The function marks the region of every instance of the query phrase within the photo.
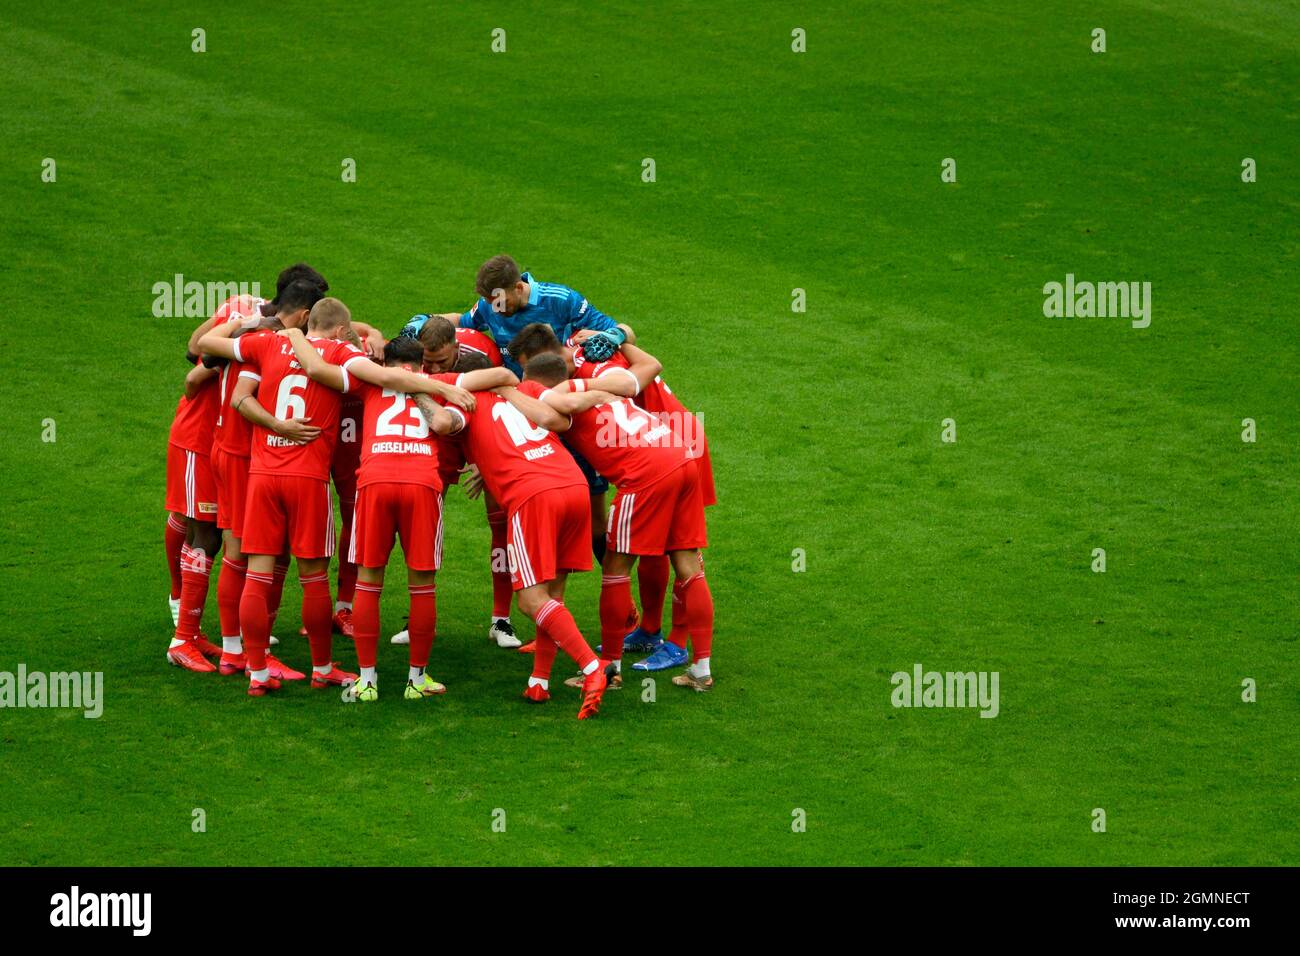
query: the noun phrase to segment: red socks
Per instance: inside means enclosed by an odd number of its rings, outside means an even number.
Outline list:
[[[597,660],[596,656],[581,634],[571,614],[564,605],[552,598],[546,602],[538,612],[535,619],[539,635],[544,631],[549,638],[577,662],[580,668],[585,671],[590,663]]]
[[[666,640],[685,650],[688,639],[688,633],[686,625],[686,611],[683,602],[682,592],[683,584],[679,581],[674,581],[672,597],[671,628]]]
[[[558,647],[539,625],[535,639],[534,664],[531,676],[540,680],[549,681],[554,661],[558,651]]]
[[[183,585],[180,566],[182,550],[185,548],[187,527],[184,521],[178,520],[173,513],[169,513],[167,519],[165,530],[165,545],[166,557],[171,580],[171,592],[170,597],[174,600],[180,599]]]
[[[248,572],[245,577],[245,583],[239,605],[240,628],[243,638],[248,671],[257,671],[265,668],[267,651],[269,644],[270,618],[267,599],[273,580],[271,575]]]
[[[357,581],[353,606],[353,622],[354,638],[359,667],[376,667],[380,620],[379,604],[382,585]]]
[[[612,661],[622,660],[623,637],[636,625],[637,616],[631,595],[630,577],[626,575],[614,576],[603,576],[599,605],[601,627],[602,659]]]
[[[315,575],[299,578],[303,591],[302,618],[303,624],[308,631],[313,667],[326,667],[332,663],[332,606],[328,576],[325,571]]]
[[[267,596],[267,602],[269,613],[268,633],[273,626],[282,601],[282,593],[288,570],[288,563],[282,564],[277,562],[274,567],[271,587]]]
[[[693,664],[701,658],[710,658],[714,619],[714,606],[704,572],[700,571],[686,580],[680,586],[685,609],[686,625],[691,640]]]
[[[436,631],[436,590],[434,585],[409,585],[410,602],[408,623],[410,663],[411,667],[426,667]]]
[[[240,635],[240,606],[247,568],[246,562],[238,562],[223,557],[222,568],[219,575],[217,597],[220,621],[221,637],[232,637]]]
[[[670,568],[670,561],[667,555],[649,557],[645,556],[638,558],[637,570],[641,611],[641,628],[649,633],[661,632],[665,597],[667,592]]]
[[[349,549],[345,545],[339,551],[339,567],[337,575],[337,601],[351,606],[354,602],[355,589],[357,582],[357,565],[345,559]],[[340,497],[340,509],[342,517],[342,529],[340,541],[345,543],[350,541],[354,514],[354,502],[344,502]]]
[[[487,517],[491,534],[491,563],[493,594],[493,617],[509,617],[513,590],[508,565],[506,548],[507,544],[506,513],[502,511],[488,512]]]
[[[211,558],[200,550],[186,546],[182,549],[180,569],[182,583],[180,599],[181,603],[179,620],[176,630],[176,638],[187,640],[194,638],[199,634],[202,615],[208,594]]]

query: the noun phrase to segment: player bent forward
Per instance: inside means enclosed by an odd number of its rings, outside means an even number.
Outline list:
[[[460,425],[460,418],[422,396],[364,382],[365,372],[352,368],[353,386],[362,404],[362,439],[356,505],[348,557],[358,565],[357,595],[352,613],[360,673],[354,698],[361,702],[377,701],[377,646],[380,627],[379,606],[385,571],[395,538],[400,539],[408,570],[410,671],[403,697],[412,701],[444,693],[446,688],[425,673],[436,630],[435,576],[442,558],[442,489],[435,436],[448,434]],[[293,345],[295,357],[312,380],[342,392],[350,382],[342,369],[326,361],[300,332],[290,330],[282,333]],[[384,366],[433,381],[418,371],[424,353],[418,341],[396,338],[384,347]],[[470,385],[492,386],[500,381],[487,371],[476,381],[466,375]]]
[[[686,624],[694,654],[694,662],[672,683],[698,691],[713,689],[710,661],[715,610],[699,552],[707,545],[704,500],[698,469],[696,445],[667,419],[649,414],[628,397],[607,393],[644,388],[646,380],[630,369],[615,369],[592,380],[569,380],[564,359],[552,353],[532,357],[525,369],[525,381],[508,397],[529,419],[546,428],[565,434],[567,442],[616,485],[619,491],[610,509],[600,604],[602,632],[602,661],[620,669],[624,634],[637,617],[630,590],[630,572],[638,556],[668,555],[682,587]],[[638,370],[648,379],[655,375],[654,363]],[[583,402],[593,394],[604,396],[598,403]]]

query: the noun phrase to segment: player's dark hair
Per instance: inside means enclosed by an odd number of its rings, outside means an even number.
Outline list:
[[[383,357],[385,366],[406,365],[411,365],[418,369],[422,363],[424,349],[418,341],[410,338],[399,337],[387,342],[384,349]]]
[[[516,363],[522,364],[531,357],[545,353],[559,353],[562,347],[557,335],[550,325],[538,322],[525,325],[512,339],[506,351]]]
[[[492,367],[491,363],[487,356],[479,352],[461,352],[453,369],[457,373],[464,373],[477,370],[487,369]]]
[[[418,334],[418,340],[423,349],[433,352],[455,340],[455,328],[450,321],[440,315],[429,315]]]
[[[561,355],[549,352],[545,352],[534,356],[530,358],[524,368],[525,379],[536,381],[549,387],[555,386],[568,378],[568,367]]]
[[[309,282],[318,287],[321,296],[328,292],[329,285],[325,278],[316,270],[307,264],[299,262],[282,270],[277,279],[276,288],[276,297],[272,300],[274,304],[280,304],[283,294],[290,284],[299,281]]]
[[[512,290],[520,280],[521,274],[519,267],[513,258],[508,255],[500,254],[489,259],[479,268],[476,279],[476,290],[480,296],[491,299],[497,289]]]
[[[316,284],[308,280],[298,279],[288,284],[278,297],[277,312],[286,315],[291,314],[305,308],[310,309],[323,298],[323,292]]]

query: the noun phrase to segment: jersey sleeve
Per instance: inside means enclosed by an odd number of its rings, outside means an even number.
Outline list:
[[[462,315],[459,323],[460,327],[484,331],[488,330],[485,317],[485,303],[481,298],[471,309]]]
[[[429,398],[446,409],[459,420],[460,430],[468,424],[468,414],[458,406],[450,403],[442,395],[430,394]],[[424,377],[450,385],[459,386],[459,381],[463,377],[463,373],[448,372],[431,374],[421,373]]]
[[[332,364],[340,366],[343,372],[344,385],[343,393],[351,393],[358,381],[348,374],[348,370],[356,361],[369,361],[365,353],[349,342],[339,341],[327,350],[323,357]]]
[[[264,358],[267,341],[275,337],[267,334],[252,333],[232,339],[236,360],[244,364],[252,366],[255,371],[260,371],[260,367]]]
[[[539,399],[544,392],[549,390],[540,383],[532,380],[526,380],[519,383],[517,387],[520,392],[532,398]]]
[[[564,301],[564,317],[566,324],[560,337],[565,340],[581,329],[591,329],[597,331],[607,331],[616,328],[617,324],[612,318],[596,309],[578,291],[570,289],[568,295]]]

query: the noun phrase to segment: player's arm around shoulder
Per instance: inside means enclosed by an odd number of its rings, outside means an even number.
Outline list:
[[[201,335],[194,344],[199,354],[216,356],[227,359],[238,359],[238,349],[234,336],[244,325],[243,318],[237,318],[223,324],[210,329]]]
[[[604,390],[595,386],[595,382],[589,383],[584,380],[570,380],[562,383],[542,393],[538,398],[560,414],[569,418],[602,404],[618,401],[622,396]]]
[[[436,434],[442,436],[456,434],[464,428],[465,417],[456,406],[442,406],[437,403],[426,393],[416,393],[412,398],[431,429]]]
[[[621,351],[628,364],[628,368],[622,371],[629,373],[636,379],[638,390],[635,395],[655,381],[662,371],[662,363],[652,355],[636,346],[630,339],[621,345]]]
[[[519,381],[517,376],[511,371],[503,366],[484,369],[477,369],[460,375],[457,384],[469,391],[486,391],[502,387],[516,386]]]
[[[199,391],[203,384],[219,374],[217,369],[198,364],[187,373],[184,384],[184,393],[186,398],[193,398]]]
[[[546,401],[528,394],[513,386],[508,386],[493,390],[499,395],[504,398],[534,424],[554,432],[565,432],[573,425],[570,416],[561,412]]]
[[[296,360],[311,380],[339,391],[346,391],[346,380],[343,368],[327,361],[319,354],[299,328],[288,328],[275,333],[291,342]]]
[[[349,364],[349,368],[360,379],[378,387],[409,394],[426,394],[435,395],[450,403],[459,405],[471,412],[475,407],[475,400],[470,392],[464,388],[448,384],[435,378],[396,367],[357,362]]]
[[[256,392],[259,383],[257,378],[241,373],[231,397],[231,405],[232,409],[254,424],[287,438],[298,444],[305,444],[317,438],[321,432],[320,428],[311,424],[308,418],[282,420],[277,418],[260,405],[256,397]]]

